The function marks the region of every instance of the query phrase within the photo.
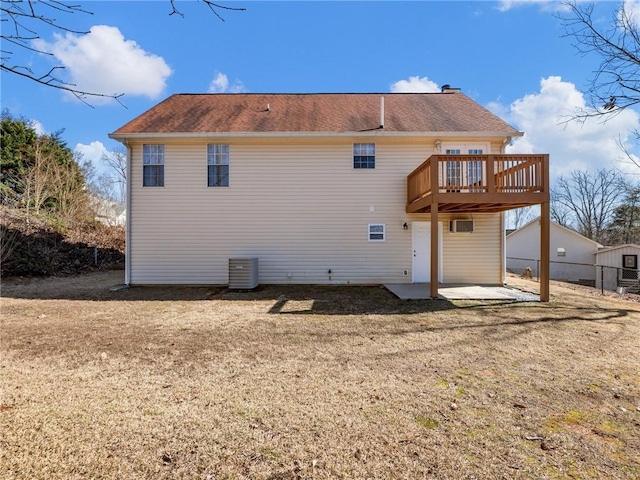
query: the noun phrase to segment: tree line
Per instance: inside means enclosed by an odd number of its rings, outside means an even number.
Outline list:
[[[89,200],[86,188],[86,182],[81,166],[71,150],[61,138],[62,131],[51,134],[39,134],[31,122],[13,118],[7,111],[3,111],[1,122],[0,192],[3,205],[24,210],[29,215],[53,214],[65,223],[70,223],[89,214]]]
[[[114,209],[107,199],[113,182],[108,174],[97,175],[94,166],[68,147],[62,137],[62,131],[51,134],[40,133],[33,122],[15,118],[7,111],[2,111],[0,130],[0,272],[1,276],[24,275],[48,275],[62,273],[77,273],[97,268],[120,268],[124,261],[124,229],[115,224]]]
[[[120,202],[124,195],[122,180],[107,174],[98,174],[94,165],[68,147],[62,137],[63,131],[47,134],[38,133],[33,123],[25,119],[14,118],[6,109],[1,115],[0,140],[0,201],[3,206],[21,210],[28,216],[52,217],[63,226],[70,226],[76,223],[94,219],[96,215],[96,202]],[[118,156],[110,157],[108,165],[112,168],[126,161],[124,154],[119,152]]]
[[[551,217],[556,223],[573,229],[582,235],[604,245],[611,245],[634,243],[640,244],[640,184],[634,182],[617,170],[613,168],[594,171],[573,171],[567,176],[560,176],[551,191]]]

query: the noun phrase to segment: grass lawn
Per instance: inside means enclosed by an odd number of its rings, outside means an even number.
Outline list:
[[[0,478],[7,479],[349,479],[640,479],[640,302],[601,295],[592,290],[553,283],[551,303],[400,301],[381,287],[339,287],[263,286],[252,292],[233,292],[219,288],[134,288],[113,292],[108,287],[122,282],[122,271],[67,278],[3,280],[0,333]],[[533,289],[535,282],[513,279]]]

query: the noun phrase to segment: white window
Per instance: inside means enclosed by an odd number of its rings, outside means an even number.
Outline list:
[[[229,187],[229,144],[207,144],[207,185],[210,187]]]
[[[386,229],[385,224],[368,224],[368,241],[373,242],[384,242],[386,238]]]
[[[165,146],[161,144],[143,144],[143,187],[160,187],[164,186],[164,174],[165,152]]]
[[[448,161],[446,164],[446,181],[447,191],[452,192],[458,192],[462,190],[454,187],[467,187],[463,190],[471,192],[482,192],[483,176],[483,162],[479,160],[469,160],[465,161]],[[445,148],[445,155],[484,155],[488,150],[488,146],[482,145],[464,145],[460,146],[456,145],[449,148]]]
[[[353,143],[353,169],[375,169],[375,143]]]

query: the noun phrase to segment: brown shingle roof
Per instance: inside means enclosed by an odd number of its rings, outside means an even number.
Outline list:
[[[384,96],[384,132],[488,132],[509,135],[518,134],[515,129],[465,95],[457,93],[414,93],[406,94],[374,93],[326,94],[175,94],[116,130],[112,135],[172,133],[234,133],[249,132],[264,133],[287,132],[359,132],[379,129],[380,123],[380,98]]]

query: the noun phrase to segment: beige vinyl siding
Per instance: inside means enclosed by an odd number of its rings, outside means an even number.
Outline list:
[[[351,138],[346,137],[332,140],[232,139],[165,141],[153,140],[143,143],[161,143],[165,145],[165,187],[142,187],[142,142],[132,143],[131,198],[130,218],[131,238],[131,284],[228,284],[228,258],[247,256],[259,257],[259,283],[360,283],[411,282],[411,232],[403,230],[402,224],[411,220],[405,212],[407,175],[433,153],[433,140]],[[498,283],[500,261],[491,266],[496,272],[489,274],[488,262],[499,257],[499,225],[492,221],[469,237],[450,238],[445,227],[445,281],[457,281],[470,272],[483,272],[484,276],[473,274],[472,279],[483,279],[482,283]],[[230,147],[229,187],[207,187],[206,143],[228,143]],[[353,169],[352,143],[376,143],[376,169]],[[368,242],[367,229],[369,223],[386,224],[386,242]],[[494,256],[473,254],[479,252],[476,241],[495,242],[480,249],[484,252],[498,250]],[[448,252],[469,260],[469,264],[446,258]]]
[[[501,214],[478,214],[448,217],[443,226],[443,283],[501,284],[503,280],[502,263],[502,229]],[[474,223],[473,232],[465,232],[455,233],[449,231],[449,220],[457,218],[473,219]]]

